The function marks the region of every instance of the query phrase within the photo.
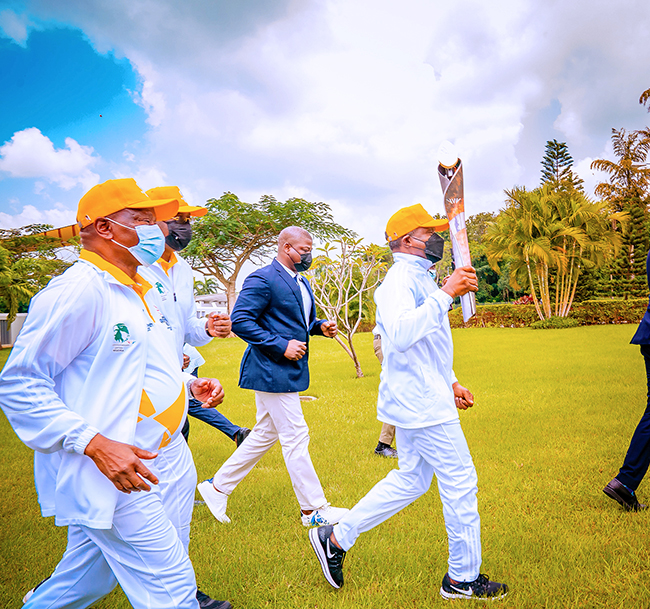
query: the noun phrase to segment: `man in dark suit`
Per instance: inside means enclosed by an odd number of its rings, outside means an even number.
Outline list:
[[[279,235],[277,256],[270,265],[256,271],[246,278],[231,316],[233,332],[248,343],[240,368],[240,387],[255,390],[257,422],[247,439],[221,467],[214,477],[199,484],[198,489],[212,513],[221,522],[230,522],[226,509],[228,496],[270,448],[279,440],[293,488],[301,508],[303,526],[335,524],[347,510],[329,506],[308,452],[309,432],[300,404],[299,393],[309,387],[308,346],[310,335],[322,335],[332,338],[337,334],[336,322],[317,319],[314,298],[308,281],[298,273],[308,269],[311,263],[312,238],[308,232],[298,227],[287,227]]]
[[[610,481],[602,491],[617,502],[627,511],[638,511],[646,509],[646,505],[639,503],[636,494],[636,490],[643,479],[650,465],[650,304],[630,344],[640,344],[640,350],[645,362],[648,387],[648,400],[646,409],[634,433],[622,466],[617,476]],[[646,262],[647,275],[650,288],[650,252]]]

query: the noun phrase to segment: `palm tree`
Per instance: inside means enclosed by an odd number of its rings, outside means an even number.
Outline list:
[[[546,186],[529,191],[524,187],[517,187],[505,193],[507,198],[506,207],[488,228],[486,235],[486,254],[491,267],[498,271],[498,261],[509,258],[510,264],[510,283],[515,290],[527,285],[534,302],[537,313],[541,320],[551,316],[548,282],[548,272],[555,262],[555,255],[549,235],[556,231],[556,227],[551,224],[548,201],[554,191],[549,187]]]
[[[596,195],[604,198],[614,212],[624,212],[631,220],[622,232],[623,243],[622,252],[623,257],[618,264],[623,282],[627,286],[626,293],[635,293],[639,289],[644,292],[645,260],[648,248],[648,240],[646,228],[647,216],[648,190],[650,186],[650,169],[646,161],[650,146],[650,134],[637,131],[628,133],[623,129],[612,129],[613,150],[617,160],[598,159],[592,162],[591,168],[609,174],[609,182],[601,182],[595,189]]]
[[[491,266],[498,271],[498,261],[506,259],[510,262],[510,283],[516,290],[526,285],[533,299],[538,316],[543,320],[554,315],[562,317],[568,316],[573,300],[582,267],[601,266],[610,252],[620,245],[620,240],[611,226],[612,215],[608,214],[605,203],[591,203],[579,190],[558,190],[549,185],[529,191],[518,187],[506,192],[508,204],[487,230],[486,253]],[[551,304],[549,280],[551,271],[555,271],[555,301],[553,309]],[[624,214],[617,214],[615,218],[622,221]]]
[[[205,277],[203,281],[195,279],[194,284],[194,289],[195,295],[204,295],[213,294],[217,293],[219,287],[217,281],[213,278]]]
[[[557,253],[556,262],[555,293],[556,293],[554,315],[565,318],[571,309],[581,271],[585,268],[601,268],[608,258],[616,254],[620,248],[622,242],[620,234],[616,232],[612,225],[612,221],[622,221],[626,218],[624,213],[610,213],[606,201],[592,202],[580,191],[559,193],[554,202],[557,216],[567,228],[558,239],[555,248]]]
[[[642,105],[646,105],[647,103],[650,99],[650,89],[646,89],[640,96],[639,103]]]
[[[609,182],[602,182],[595,188],[595,194],[608,200],[616,205],[621,205],[624,201],[644,198],[650,184],[650,169],[647,165],[646,161],[650,146],[650,140],[642,136],[641,132],[635,131],[628,134],[624,129],[612,129],[612,144],[614,153],[618,161],[612,161],[605,159],[594,160],[591,164],[591,168],[609,174]],[[621,208],[616,211],[625,211]]]

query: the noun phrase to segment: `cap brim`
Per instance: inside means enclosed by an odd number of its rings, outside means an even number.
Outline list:
[[[196,206],[184,205],[180,205],[178,209],[177,213],[189,213],[193,217],[202,217],[208,213],[208,209],[204,207]]]
[[[448,220],[444,219],[433,219],[425,223],[419,225],[422,227],[427,228],[434,228],[436,232],[441,232],[446,230],[449,228],[449,224]]]
[[[177,215],[179,207],[179,203],[178,199],[148,199],[139,203],[132,203],[128,205],[128,208],[138,209],[147,208],[153,209],[156,215],[156,221],[162,221],[169,220]]]

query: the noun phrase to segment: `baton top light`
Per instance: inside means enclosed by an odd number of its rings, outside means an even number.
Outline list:
[[[458,161],[458,156],[455,145],[448,141],[443,141],[439,148],[438,153],[438,158],[440,165],[448,169],[454,168]]]
[[[179,203],[178,214],[186,213],[193,217],[201,217],[208,213],[208,209],[200,206],[191,206],[185,201],[181,192],[178,186],[164,186],[151,189],[145,192],[152,200],[176,198]]]
[[[449,229],[449,222],[445,219],[435,219],[425,210],[421,204],[417,204],[398,210],[388,221],[385,234],[387,241],[391,242],[409,233],[419,227],[432,228],[439,232]]]
[[[124,209],[136,209],[151,208],[155,211],[157,221],[162,221],[170,219],[177,215],[179,204],[178,198],[174,197],[163,199],[153,200],[144,193],[132,178],[107,180],[91,188],[79,201],[76,219],[80,228],[84,228],[92,223],[98,218],[104,217]]]

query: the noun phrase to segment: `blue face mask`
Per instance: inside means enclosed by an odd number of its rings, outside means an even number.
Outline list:
[[[148,267],[159,259],[164,252],[165,246],[165,238],[160,228],[157,224],[149,225],[139,225],[135,227],[130,227],[106,217],[106,219],[125,228],[136,231],[139,241],[135,246],[128,247],[112,239],[113,242],[129,251],[141,265]]]

